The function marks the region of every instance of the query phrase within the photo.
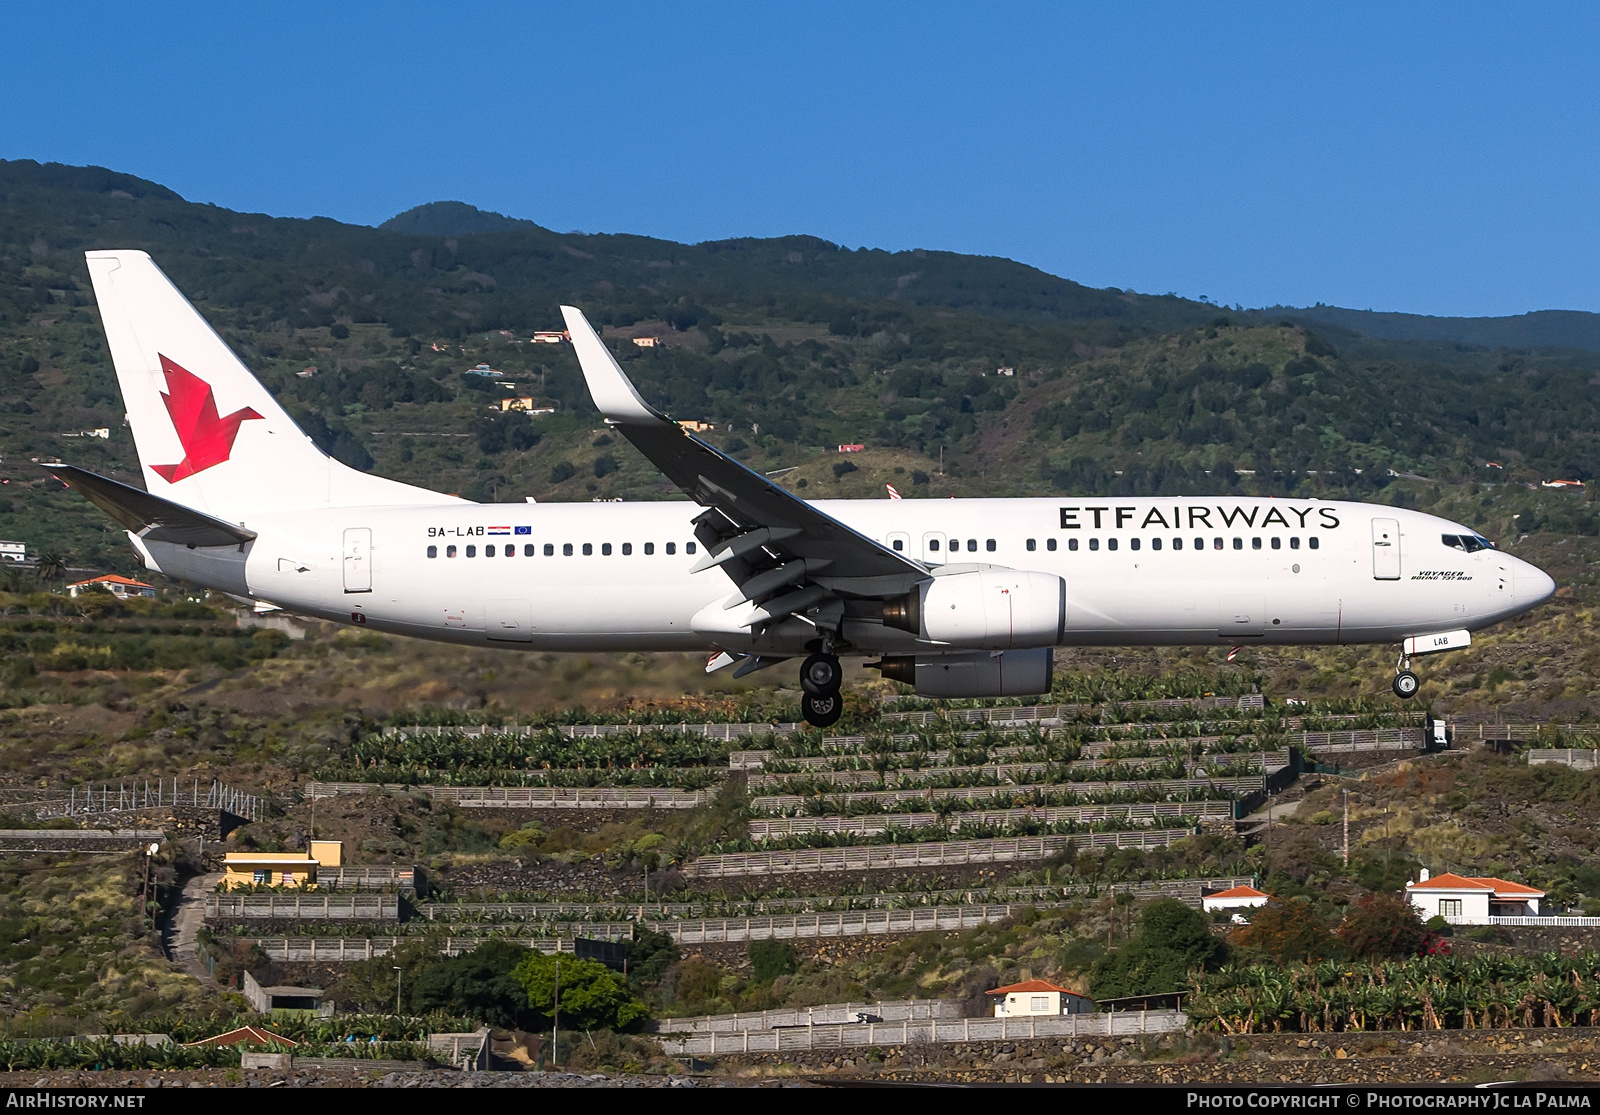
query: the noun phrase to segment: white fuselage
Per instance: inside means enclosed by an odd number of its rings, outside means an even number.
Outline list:
[[[1433,632],[1478,629],[1524,611],[1553,595],[1552,578],[1530,564],[1493,548],[1468,552],[1441,539],[1474,534],[1468,528],[1430,515],[1377,505],[1286,498],[1058,498],[817,501],[818,508],[863,534],[935,567],[990,565],[1057,574],[1067,583],[1065,645],[1174,645],[1390,643]],[[690,573],[700,555],[690,520],[703,509],[690,502],[442,505],[339,509],[255,515],[246,525],[259,534],[226,572],[188,565],[183,546],[145,545],[150,564],[174,575],[294,611],[390,632],[457,643],[543,650],[713,650],[797,652],[809,631],[794,620],[753,640],[695,620],[739,594],[720,568]],[[867,618],[846,621],[845,637],[862,653],[896,653],[933,646]]]

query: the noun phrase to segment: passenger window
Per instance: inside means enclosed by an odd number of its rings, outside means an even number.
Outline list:
[[[648,556],[654,554],[655,546],[653,542],[648,542],[644,544],[643,550],[644,554]]]
[[[621,546],[621,554],[624,556],[630,556],[632,553],[632,543],[623,543]]]
[[[529,543],[524,545],[523,553],[525,557],[531,557],[535,556],[535,547],[533,543]]]
[[[436,545],[429,545],[426,552],[428,558],[432,559],[438,557],[438,549]]]
[[[1151,549],[1158,551],[1162,549],[1162,540],[1159,538],[1153,538],[1151,544]]]
[[[1216,550],[1224,550],[1224,540],[1220,537],[1214,537],[1214,544],[1213,548]]]
[[[573,556],[574,551],[572,543],[563,544],[562,550],[563,556]]]
[[[554,544],[546,543],[543,547],[543,552],[544,556],[554,556]]]
[[[1181,537],[1174,537],[1172,540],[1172,549],[1176,551],[1183,549],[1183,541]]]
[[[940,548],[940,540],[937,538],[928,538],[928,549],[931,551],[938,551]]]
[[[1053,538],[1046,540],[1046,546],[1047,550],[1053,552],[1057,550],[1057,540]]]
[[[1025,546],[1027,551],[1032,552],[1036,550],[1037,544],[1035,539],[1030,538],[1026,540]]]
[[[608,543],[604,543],[601,547],[601,552],[602,556],[610,556],[612,553],[612,544]]]
[[[1271,538],[1271,548],[1277,550],[1282,548],[1282,539],[1278,535]]]
[[[1099,542],[1098,538],[1091,538],[1089,541],[1089,549],[1092,551],[1099,551]]]
[[[508,544],[503,547],[503,555],[506,557],[514,557],[516,553],[516,549],[515,544]]]
[[[1258,537],[1252,537],[1251,542],[1251,548],[1254,550],[1260,550],[1262,547],[1261,539]]]
[[[1069,551],[1077,551],[1079,547],[1078,540],[1076,537],[1068,539],[1068,547]]]
[[[695,554],[697,548],[695,542],[691,541],[685,544],[685,553],[691,555]]]
[[[446,558],[455,558],[457,555],[457,547],[454,545],[449,545],[446,549]]]
[[[669,542],[665,544],[665,553],[669,555],[674,555],[676,552],[676,544],[673,542]]]
[[[996,552],[996,540],[991,538],[986,540],[986,550],[989,552]]]
[[[1204,549],[1204,542],[1203,538],[1196,537],[1194,540],[1193,548],[1198,551]],[[1220,548],[1220,540],[1218,540],[1218,548]]]
[[[1314,550],[1319,548],[1319,539],[1315,536],[1308,537],[1308,547]]]
[[[1107,539],[1107,549],[1110,551],[1116,551],[1118,548],[1118,541],[1115,537]]]
[[[968,539],[967,544],[967,548],[968,552],[976,552],[978,548],[978,543],[976,539]]]
[[[904,540],[900,539],[893,539],[892,546],[896,552],[900,552],[904,550]]]
[[[1300,547],[1300,538],[1297,536],[1292,536],[1289,541],[1289,548],[1292,550],[1298,550]]]
[[[1233,539],[1233,549],[1238,550],[1243,550],[1243,539],[1235,536]]]
[[[1136,551],[1140,550],[1141,540],[1137,537],[1130,540],[1130,549]]]
[[[593,545],[589,543],[584,543],[582,546],[582,554],[585,556],[592,556],[593,552]]]
[[[484,556],[492,558],[496,556],[496,546],[491,544],[485,546]]]
[[[470,545],[470,544],[465,547],[465,556],[468,558],[472,558],[476,556],[476,549],[475,545]]]

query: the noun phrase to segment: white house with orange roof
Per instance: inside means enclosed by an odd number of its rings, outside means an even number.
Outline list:
[[[1422,869],[1420,880],[1406,884],[1406,896],[1424,919],[1439,915],[1454,924],[1488,924],[1491,917],[1540,917],[1545,892],[1536,888],[1493,877],[1465,877],[1452,872],[1430,877],[1428,870]]]
[[[94,590],[104,590],[119,598],[138,597],[153,597],[157,594],[154,586],[115,574],[109,574],[74,583],[68,586],[69,596],[76,597],[82,592]]]
[[[984,993],[995,1000],[994,1015],[998,1018],[1031,1017],[1094,1013],[1096,1009],[1095,1001],[1089,997],[1041,979],[1031,979],[1023,982],[994,989]]]
[[[1205,912],[1220,910],[1257,908],[1268,904],[1271,896],[1248,885],[1241,885],[1202,896],[1202,907]]]

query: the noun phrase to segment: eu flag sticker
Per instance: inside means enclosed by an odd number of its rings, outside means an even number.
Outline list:
[[[516,535],[531,535],[531,526],[517,526],[513,529]]]

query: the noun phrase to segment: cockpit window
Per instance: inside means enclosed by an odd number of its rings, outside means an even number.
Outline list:
[[[1469,553],[1485,549],[1495,549],[1493,543],[1481,536],[1471,534],[1458,536],[1446,534],[1441,536],[1441,540],[1445,546],[1462,550]]]

